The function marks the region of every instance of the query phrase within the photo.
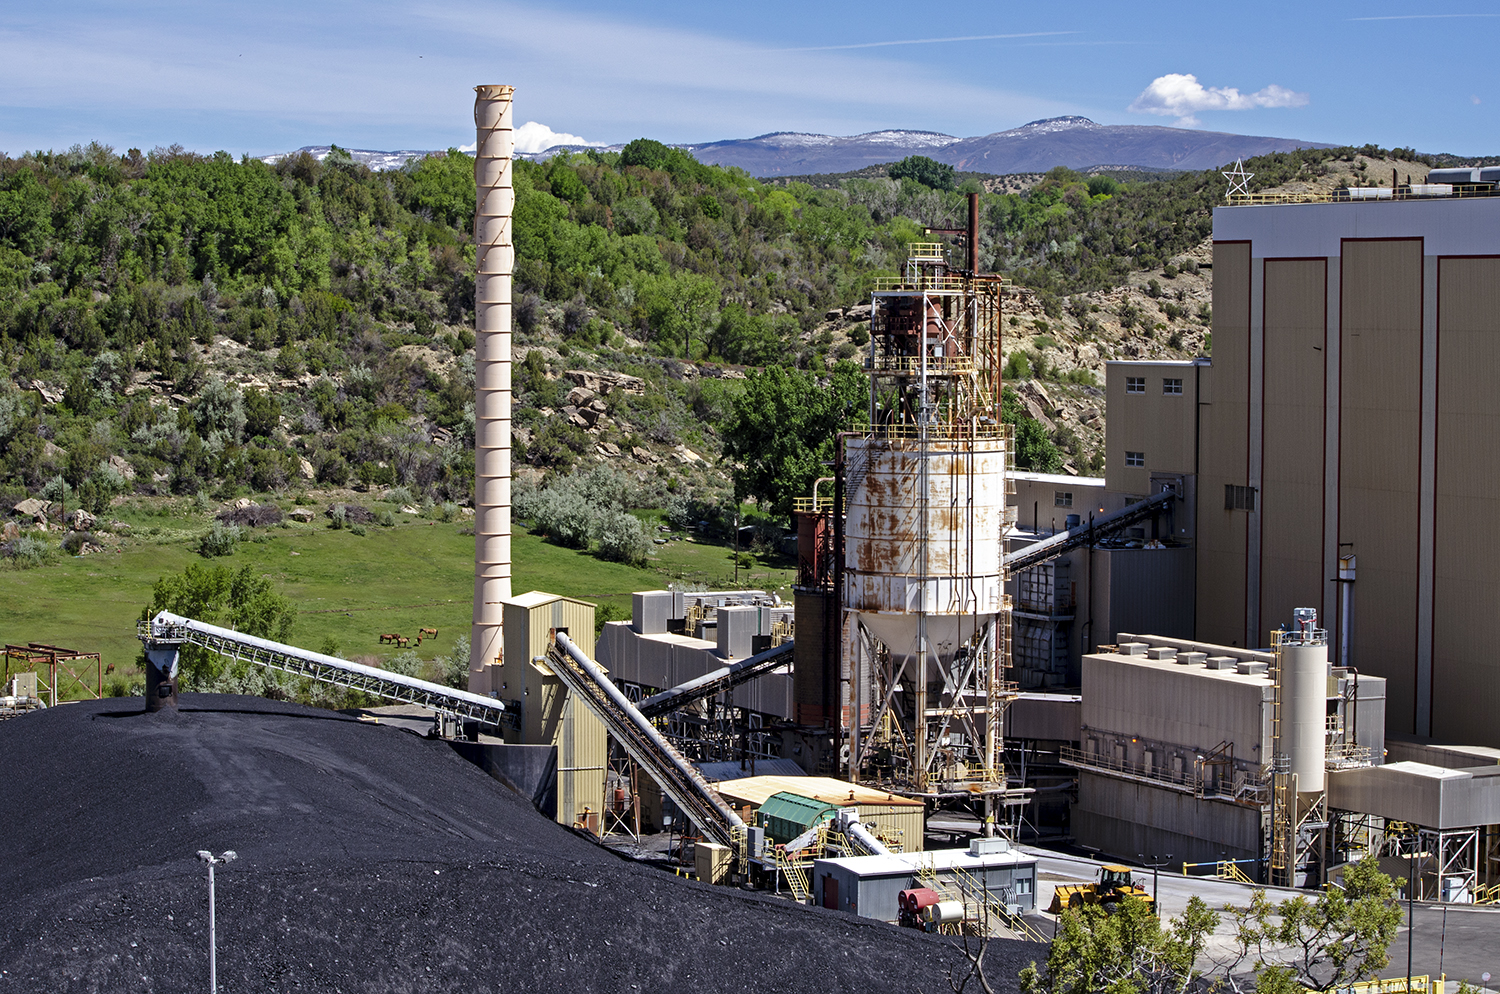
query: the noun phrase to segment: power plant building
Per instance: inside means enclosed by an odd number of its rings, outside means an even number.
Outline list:
[[[1500,595],[1500,535],[1490,526],[1500,512],[1500,451],[1494,444],[1500,416],[1488,398],[1500,359],[1500,197],[1450,198],[1229,206],[1215,209],[1212,361],[1108,364],[1108,487],[1142,495],[1164,477],[1184,477],[1195,522],[1195,634],[1200,640],[1244,647],[1266,646],[1270,630],[1289,624],[1294,606],[1313,605],[1327,621],[1335,660],[1389,681],[1391,731],[1499,746],[1500,662],[1490,650],[1488,611]]]

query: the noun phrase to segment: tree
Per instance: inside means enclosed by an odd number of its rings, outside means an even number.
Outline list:
[[[224,625],[242,633],[284,642],[290,637],[296,613],[291,601],[277,591],[270,580],[257,574],[249,564],[235,571],[226,567],[191,564],[180,574],[163,576],[154,584],[151,603],[142,611],[141,620],[148,620],[163,610],[208,623]],[[227,668],[224,660],[202,648],[183,646],[179,664],[189,686],[208,685]]]
[[[1235,925],[1237,953],[1223,968],[1233,987],[1234,972],[1253,965],[1257,993],[1268,994],[1305,990],[1326,991],[1372,977],[1389,963],[1388,949],[1399,929],[1402,917],[1395,889],[1406,882],[1381,873],[1377,857],[1369,856],[1345,868],[1343,888],[1329,887],[1312,899],[1300,894],[1277,903],[1269,900],[1264,890],[1255,891],[1247,908],[1226,908]]]
[[[711,278],[692,272],[682,272],[675,275],[665,275],[650,281],[644,296],[653,327],[661,339],[671,339],[679,330],[684,340],[684,359],[692,360],[691,339],[694,328],[701,325],[708,312],[719,302],[719,287]]]
[[[1024,994],[1180,994],[1193,987],[1202,975],[1194,965],[1220,919],[1199,897],[1191,897],[1183,914],[1164,928],[1154,909],[1144,901],[1126,899],[1109,912],[1097,904],[1062,911],[1056,935],[1050,949],[1045,974],[1033,964],[1022,971],[1019,983]]]
[[[907,157],[888,167],[887,174],[893,179],[910,179],[936,190],[952,190],[955,185],[955,171],[953,166],[938,162],[925,156],[916,155]]]
[[[775,514],[789,515],[794,497],[809,495],[815,478],[828,475],[827,465],[834,458],[836,434],[865,423],[868,382],[862,369],[850,361],[840,361],[824,382],[805,372],[774,364],[749,375],[744,392],[736,398],[723,433],[725,453],[736,462],[733,472],[736,499],[754,496]]]
[[[1002,393],[1002,422],[1013,425],[1016,463],[1019,468],[1045,473],[1056,472],[1063,464],[1062,454],[1048,436],[1043,425],[1027,413],[1014,391],[1007,388]]]

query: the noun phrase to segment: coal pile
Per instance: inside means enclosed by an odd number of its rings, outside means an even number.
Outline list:
[[[623,860],[556,825],[440,743],[324,711],[248,697],[184,694],[181,712],[141,713],[139,699],[113,699],[61,707],[0,723],[6,798],[0,809],[0,912],[7,926],[0,940],[0,991],[202,991],[207,979],[207,887],[197,850],[237,850],[239,860],[217,871],[218,977],[225,992],[336,991],[451,992],[504,991],[944,991],[962,956],[948,940],[728,888],[704,886]],[[1017,970],[1045,953],[1039,946],[995,940],[985,960],[996,990],[1014,990]]]

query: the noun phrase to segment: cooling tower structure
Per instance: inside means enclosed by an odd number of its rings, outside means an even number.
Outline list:
[[[1002,711],[1015,694],[1006,680],[1009,655],[1009,615],[1003,562],[1011,440],[1001,420],[1001,277],[977,275],[971,250],[968,269],[951,271],[939,243],[915,243],[901,277],[879,280],[873,293],[870,348],[866,363],[871,375],[869,430],[842,438],[837,471],[845,510],[841,599],[850,624],[852,715],[869,716],[851,727],[851,772],[860,779],[912,794],[983,796],[990,816],[1004,796]]]
[[[1312,608],[1296,608],[1294,630],[1273,632],[1276,663],[1272,717],[1272,796],[1270,884],[1285,886],[1319,886],[1325,869],[1329,816],[1326,788],[1329,668],[1327,632],[1317,627],[1317,611]]]
[[[484,680],[484,668],[502,662],[502,601],[511,597],[511,465],[511,282],[515,259],[512,223],[514,196],[512,165],[514,149],[512,103],[514,88],[508,85],[475,86],[476,151],[475,156],[476,206],[474,229],[476,256],[475,537],[475,580],[469,683],[477,690],[490,690]]]

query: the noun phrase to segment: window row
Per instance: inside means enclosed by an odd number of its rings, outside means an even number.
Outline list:
[[[1146,394],[1146,376],[1126,376],[1126,394]],[[1183,392],[1183,380],[1179,378],[1163,378],[1162,382],[1163,386],[1162,394],[1169,396],[1181,396]]]

